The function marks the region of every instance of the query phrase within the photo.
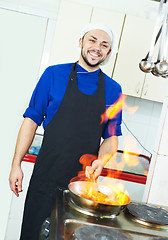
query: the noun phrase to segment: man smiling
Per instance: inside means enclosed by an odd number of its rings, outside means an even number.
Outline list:
[[[22,190],[23,173],[21,167],[21,162],[32,142],[37,128],[43,121],[44,133],[43,143],[36,161],[30,182],[25,203],[21,234],[20,240],[38,240],[40,228],[44,220],[50,215],[52,203],[52,198],[56,188],[59,186],[67,188],[70,180],[77,175],[78,171],[82,170],[82,166],[79,161],[82,155],[87,154],[97,155],[97,159],[93,161],[92,165],[86,168],[86,175],[89,179],[93,174],[96,179],[100,175],[104,165],[117,150],[118,144],[118,136],[121,135],[121,111],[112,119],[105,119],[105,123],[101,121],[101,116],[109,106],[114,104],[121,95],[121,86],[101,71],[100,65],[106,62],[111,54],[115,52],[115,40],[113,32],[107,26],[89,24],[82,31],[79,41],[79,46],[82,50],[78,61],[74,63],[61,64],[48,67],[41,77],[32,95],[29,105],[24,114],[24,120],[19,132],[9,180],[11,189],[17,197]],[[101,138],[105,139],[100,146]]]
[[[103,62],[110,53],[111,51],[111,42],[110,38],[108,34],[102,30],[93,30],[86,33],[86,35],[82,38],[80,38],[79,44],[81,48],[81,55],[79,59],[79,61],[81,64],[85,64],[85,67],[90,67],[90,71],[93,71],[98,69],[100,64]]]

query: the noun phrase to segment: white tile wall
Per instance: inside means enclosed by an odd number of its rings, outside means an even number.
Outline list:
[[[123,111],[123,119],[129,129],[136,137],[140,142],[143,146],[142,148],[142,146],[136,140],[137,146],[134,146],[131,140],[129,147],[129,151],[133,152],[137,152],[137,147],[139,152],[139,149],[141,149],[141,153],[145,155],[150,156],[149,152],[153,153],[153,151],[157,134],[159,123],[162,106],[162,103],[155,102],[137,98],[127,96],[126,101],[127,106],[129,107],[133,107],[138,106],[138,110],[133,114],[132,114],[125,109]],[[119,138],[119,149],[123,151],[125,137],[129,134],[129,132],[125,126],[126,125],[122,124],[122,128],[123,136]],[[132,141],[136,139],[131,135]],[[147,152],[143,147],[144,147],[148,150]]]
[[[167,109],[165,116],[163,119],[163,128],[161,134],[162,132],[161,136],[161,140],[159,149],[158,153],[161,155],[167,155],[168,158],[168,105],[167,105],[166,109]],[[168,103],[168,98],[167,96],[167,100],[166,102]]]
[[[152,101],[148,101],[137,98],[135,98],[135,106],[138,106],[138,110],[137,110],[135,115],[134,117],[134,121],[136,121],[136,122],[141,124],[145,124],[145,125],[149,123],[150,121],[151,116],[153,107],[153,103]]]
[[[147,132],[147,134],[144,145],[145,145],[147,149],[151,152],[153,152],[155,143],[156,142],[156,138],[158,130],[158,126],[159,120],[157,124],[155,123],[156,124],[151,123],[148,127]],[[146,152],[144,151],[143,151],[144,153]]]
[[[153,174],[155,167],[157,156],[158,155],[154,152],[152,156],[152,160],[150,164],[149,173],[148,171],[148,176],[144,192],[143,199],[144,202],[147,202],[149,192],[150,188],[150,184],[152,180]]]
[[[159,117],[161,113],[161,109],[163,104],[162,104],[158,102],[153,102],[153,109],[151,119],[152,124],[154,124],[158,125],[158,119],[159,121],[158,117],[158,115]]]
[[[157,154],[156,159],[157,157],[154,169],[154,173],[152,177],[152,183],[150,187],[150,193],[148,198],[147,201],[149,203],[162,206],[168,206],[168,193],[167,189],[168,183],[168,178],[165,178],[166,175],[167,177],[168,161],[168,156],[164,156],[158,155]]]

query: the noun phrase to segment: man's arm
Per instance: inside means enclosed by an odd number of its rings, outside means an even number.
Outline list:
[[[29,148],[34,138],[36,130],[38,126],[34,121],[29,118],[25,118],[21,126],[17,139],[14,156],[13,159],[11,170],[9,178],[9,182],[11,190],[13,191],[16,196],[20,196],[19,195],[18,193],[22,191],[22,185],[23,173],[21,167],[21,162]]]
[[[103,168],[106,164],[117,151],[118,147],[118,136],[111,136],[103,141],[101,145],[99,150],[98,159],[94,161],[93,162],[91,167],[87,166],[86,169],[85,173],[88,178],[96,178],[101,174]]]

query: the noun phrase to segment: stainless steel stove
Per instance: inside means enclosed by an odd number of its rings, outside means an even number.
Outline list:
[[[158,214],[155,207],[151,208],[146,205],[147,209],[139,209],[139,204],[140,204],[140,208],[145,204],[139,203],[130,203],[128,208],[117,216],[110,217],[110,215],[107,216],[94,213],[87,213],[84,209],[80,208],[73,203],[68,190],[63,189],[59,188],[56,193],[55,198],[53,209],[51,215],[50,231],[49,240],[168,240],[168,211],[161,208],[160,218],[159,216],[160,222],[158,223],[154,221],[155,217],[157,218]],[[139,212],[145,212],[145,220],[142,213],[139,218],[135,215]]]

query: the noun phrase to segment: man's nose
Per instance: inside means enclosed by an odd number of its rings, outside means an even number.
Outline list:
[[[98,42],[96,42],[95,45],[96,50],[102,51],[101,50],[101,44]]]

